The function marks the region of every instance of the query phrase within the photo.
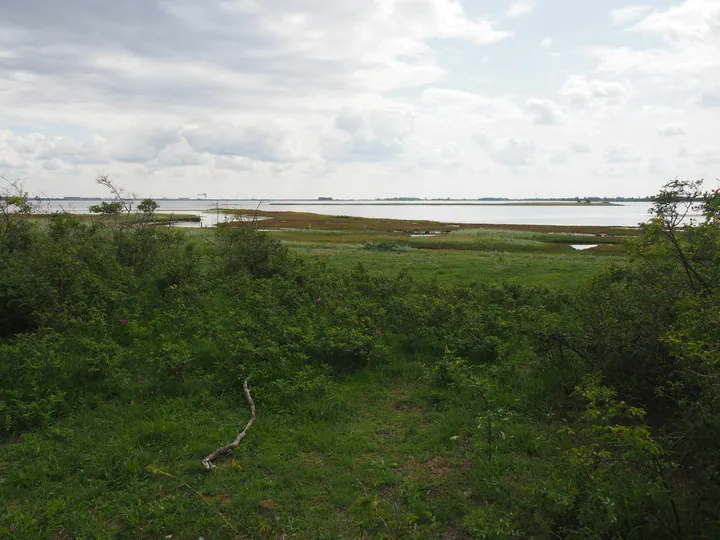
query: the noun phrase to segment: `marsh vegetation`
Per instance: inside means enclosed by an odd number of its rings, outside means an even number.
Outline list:
[[[22,191],[0,197],[0,533],[11,538],[493,538],[710,538],[719,537],[720,345],[720,196],[695,183],[675,181],[655,197],[655,217],[637,230],[557,230],[479,226],[463,232],[450,224],[441,238],[409,238],[411,232],[435,225],[378,222],[376,229],[339,227],[340,218],[314,217],[312,231],[284,225],[310,219],[306,214],[187,233],[149,220],[83,220],[60,212],[39,223],[24,217],[32,211]],[[207,472],[202,458],[234,437],[251,416],[242,387],[248,378],[258,417],[239,447]],[[600,246],[584,253],[569,246],[587,241]],[[689,211],[703,215],[695,225],[682,221]]]

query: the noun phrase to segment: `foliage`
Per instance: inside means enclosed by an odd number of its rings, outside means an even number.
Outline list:
[[[157,202],[152,199],[145,199],[138,204],[137,209],[139,211],[146,214],[153,214],[157,210],[159,206]]]
[[[652,437],[650,428],[643,422],[645,411],[616,399],[615,391],[601,385],[598,376],[589,376],[576,388],[576,395],[584,401],[585,405],[576,427],[565,426],[558,431],[560,453],[557,465],[549,479],[536,487],[535,492],[541,499],[535,519],[563,537],[582,538],[598,538],[618,536],[642,528],[644,536],[678,538],[683,536],[682,525],[667,479],[675,465],[667,459],[662,446]]]
[[[289,252],[281,243],[261,233],[252,225],[231,228],[227,227],[222,229],[219,237],[224,255],[222,262],[225,274],[230,275],[242,270],[257,278],[268,278],[284,271],[290,262]]]
[[[586,288],[573,298],[565,314],[543,329],[544,338],[538,348],[545,354],[574,363],[576,374],[601,372],[605,382],[615,388],[623,400],[646,409],[653,415],[662,447],[672,451],[680,468],[671,475],[703,486],[703,504],[698,501],[700,512],[713,513],[716,509],[711,500],[717,500],[719,471],[717,442],[720,438],[720,413],[717,393],[719,344],[717,307],[720,303],[720,222],[718,215],[720,196],[718,192],[702,192],[702,182],[669,182],[654,200],[654,217],[629,244],[630,264],[615,267],[599,276]],[[687,520],[676,516],[676,523],[662,526],[680,537],[690,532],[676,529],[678,521],[688,525]],[[690,217],[693,212],[701,212],[700,222]],[[677,495],[684,491],[676,485]]]
[[[93,205],[88,208],[91,213],[101,214],[105,216],[115,216],[121,213],[123,209],[123,206],[121,202],[116,201],[110,202],[104,201],[97,205]]]
[[[559,292],[510,284],[443,285],[402,272],[395,275],[373,272],[360,265],[337,270],[303,259],[250,223],[221,227],[205,243],[153,222],[154,200],[140,202],[138,217],[84,222],[58,213],[42,228],[22,219],[31,209],[25,195],[3,197],[7,225],[0,233],[0,433],[0,500],[0,531],[7,537],[231,537],[241,531],[252,537],[686,538],[718,536],[717,503],[720,499],[718,382],[720,353],[718,193],[701,193],[699,184],[673,182],[656,198],[656,217],[629,243],[630,259],[606,271],[578,290]],[[246,415],[240,384],[249,375],[259,417],[245,444],[212,474],[201,474],[200,458],[233,434]],[[110,188],[123,214],[132,209],[121,191],[104,178],[101,183]],[[700,207],[702,221],[689,224],[684,206]],[[405,256],[390,249],[383,257]]]
[[[37,211],[39,205],[29,197],[20,181],[11,181],[0,175],[0,251],[10,251],[22,247],[32,240],[32,226],[23,218]]]

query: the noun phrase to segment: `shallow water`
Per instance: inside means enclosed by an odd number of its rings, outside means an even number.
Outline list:
[[[196,200],[158,200],[159,206],[158,212],[164,213],[193,214],[200,216],[203,223],[186,223],[181,226],[214,226],[218,221],[222,222],[225,218],[218,208],[247,209],[249,214],[256,209],[268,211],[288,211],[359,217],[435,221],[440,222],[539,225],[635,226],[649,219],[650,204],[633,202],[614,205],[515,206],[504,203],[483,203],[479,205],[452,203],[432,206],[407,203],[378,203],[358,205],[343,205],[337,202],[303,204],[311,201],[286,201]],[[99,204],[100,200],[84,200],[80,201],[43,201],[43,208],[51,212],[63,210],[73,213],[88,213],[89,206]]]

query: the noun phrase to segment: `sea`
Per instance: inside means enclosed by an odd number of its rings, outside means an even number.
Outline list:
[[[563,225],[612,226],[634,227],[650,218],[650,202],[629,202],[606,204],[568,204],[564,205],[538,204],[534,201],[490,202],[482,201],[414,202],[356,201],[325,201],[281,200],[262,201],[254,200],[192,200],[158,199],[160,213],[195,214],[201,218],[200,223],[183,223],[182,226],[205,227],[212,226],[226,219],[222,212],[223,208],[247,210],[250,214],[253,210],[306,212],[325,215],[436,221],[441,222],[484,224]],[[72,213],[89,213],[89,207],[98,203],[102,200],[74,199],[70,200],[42,200],[42,209],[47,212],[66,211]]]

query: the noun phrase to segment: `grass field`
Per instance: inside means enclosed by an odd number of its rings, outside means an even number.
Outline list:
[[[367,269],[389,275],[395,275],[404,272],[416,278],[436,280],[444,284],[512,281],[530,286],[564,287],[577,285],[611,265],[623,261],[625,252],[623,244],[601,244],[591,250],[575,251],[569,244],[551,243],[519,239],[508,241],[503,239],[505,231],[487,231],[494,240],[484,243],[460,232],[442,237],[412,238],[407,235],[321,231],[269,231],[271,236],[282,240],[294,251],[309,261],[323,263],[329,268],[347,270],[361,264]],[[213,229],[190,229],[185,232],[200,241],[213,241]],[[583,243],[582,238],[572,237],[573,242]]]
[[[172,249],[156,253],[153,264],[126,270],[114,264],[114,249],[96,253],[96,245],[114,247],[112,231],[91,226],[56,247],[53,235],[35,245],[51,264],[39,264],[23,289],[42,299],[70,290],[73,296],[47,317],[48,325],[0,339],[0,420],[5,422],[0,443],[0,538],[299,539],[376,539],[677,538],[657,535],[669,507],[642,494],[665,494],[668,486],[633,469],[613,467],[633,451],[652,449],[646,431],[580,401],[579,386],[596,365],[545,344],[578,323],[562,289],[573,289],[614,262],[626,261],[623,240],[636,234],[635,229],[451,224],[283,214],[244,226],[263,229],[310,264],[299,264],[281,245],[253,232],[225,236],[220,229],[187,229],[178,234],[144,226],[136,239],[157,233],[158,245],[182,242]],[[258,416],[239,447],[206,471],[202,458],[233,439],[251,415],[239,384],[248,377]],[[549,288],[437,286],[509,282]],[[7,283],[14,287],[30,274],[19,262]],[[575,459],[586,448],[603,448],[596,463]],[[90,307],[85,318],[67,318],[78,305]],[[97,292],[96,276],[116,280]],[[586,465],[614,464],[588,476]],[[599,245],[588,251],[574,251],[573,243]],[[602,416],[587,428],[588,411]],[[418,279],[382,279],[404,273]],[[568,326],[559,326],[558,317],[569,317]]]
[[[249,431],[247,442],[209,474],[200,463],[203,456],[234,437],[237,426],[248,418],[246,403],[235,398],[187,397],[124,404],[110,403],[44,430],[0,446],[5,521],[13,524],[15,538],[45,537],[70,538],[68,534],[97,538],[253,538],[319,538],[402,537],[420,529],[426,537],[459,538],[463,517],[477,507],[488,485],[479,490],[471,473],[478,466],[471,435],[477,408],[463,401],[438,403],[420,380],[420,370],[409,368],[401,378],[368,373],[336,386],[333,393],[316,402],[306,402],[293,411],[269,411],[259,400],[257,424]]]
[[[565,287],[578,284],[617,261],[617,257],[580,252],[551,254],[541,253],[497,252],[413,249],[406,251],[377,251],[355,246],[311,246],[300,244],[291,244],[294,250],[311,260],[322,261],[330,268],[347,269],[362,263],[368,270],[394,275],[405,272],[417,278],[434,279],[441,283],[460,283],[512,281],[531,286]]]
[[[577,255],[571,244],[590,244],[599,245],[590,251],[596,255],[620,255],[624,253],[623,240],[638,233],[636,229],[623,227],[583,226],[472,224],[408,220],[364,218],[344,216],[335,216],[298,212],[274,212],[225,209],[221,211],[231,218],[242,218],[242,221],[225,223],[224,226],[246,226],[256,218],[254,225],[296,248],[305,248],[310,255],[314,249],[334,249],[340,247],[361,247],[371,250],[375,244],[381,252],[406,249],[449,251],[473,251],[553,253],[569,255]],[[83,222],[116,223],[132,222],[138,219],[139,214],[107,216],[91,214],[73,214],[73,217]],[[165,224],[169,222],[198,222],[202,219],[196,214],[155,213],[153,217],[153,224]],[[212,236],[211,230],[187,229],[187,234],[208,238]],[[47,214],[36,214],[23,218],[43,223],[51,217]]]
[[[311,260],[324,262],[330,268],[348,269],[362,263],[368,269],[389,274],[408,273],[413,276],[445,283],[497,282],[509,280],[524,284],[557,287],[573,286],[623,258],[625,251],[624,240],[638,233],[636,229],[621,227],[471,224],[332,216],[308,213],[228,211],[228,215],[258,216],[257,225],[272,236],[285,242],[296,252]],[[590,244],[598,247],[582,251],[572,249],[575,244]]]
[[[312,213],[222,210],[231,217],[259,218],[255,224],[311,261],[322,262],[333,269],[348,269],[360,264],[371,270],[393,275],[405,272],[417,278],[437,280],[440,284],[511,281],[534,286],[564,287],[576,285],[610,265],[621,260],[625,252],[623,240],[637,233],[636,229],[620,227],[470,224],[331,216]],[[192,214],[155,214],[155,223],[198,221],[199,217]],[[111,218],[85,214],[75,216],[85,222],[136,219],[135,215]],[[212,229],[188,229],[186,233],[199,239],[212,239]],[[597,244],[595,248],[583,251],[572,249],[573,244]],[[37,215],[29,219],[43,221],[49,216]],[[239,222],[229,226],[240,226]]]

